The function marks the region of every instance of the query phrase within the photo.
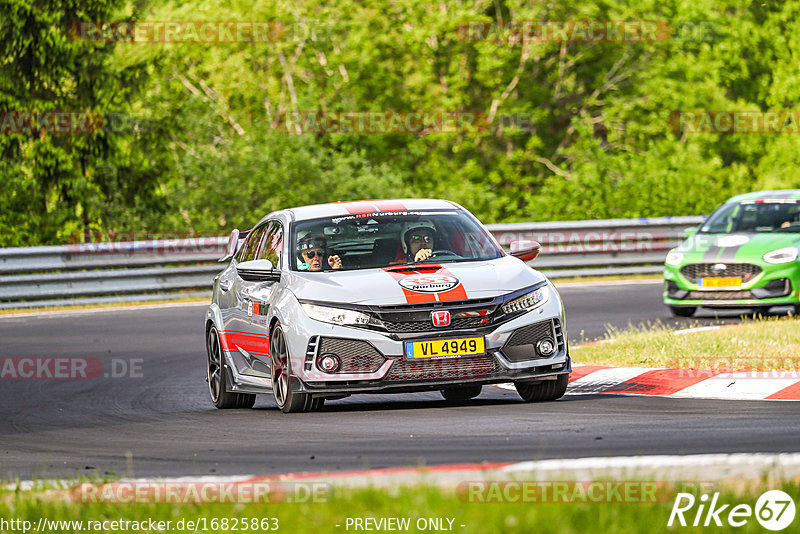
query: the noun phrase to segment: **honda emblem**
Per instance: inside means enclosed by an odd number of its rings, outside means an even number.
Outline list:
[[[431,317],[432,323],[434,327],[445,327],[450,325],[451,321],[451,316],[449,311],[443,310],[445,311],[436,311],[431,313]]]

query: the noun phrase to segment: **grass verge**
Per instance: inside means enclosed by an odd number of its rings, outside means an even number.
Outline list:
[[[581,364],[604,365],[616,367],[659,367],[715,370],[725,372],[772,370],[791,371],[800,371],[800,319],[791,316],[757,319],[744,318],[741,324],[725,326],[719,329],[690,332],[677,331],[658,323],[621,330],[611,329],[601,343],[581,347],[574,354],[575,360]]]
[[[257,532],[276,531],[319,534],[364,531],[353,527],[354,518],[408,519],[409,528],[396,530],[412,532],[445,531],[469,534],[536,532],[541,533],[637,533],[674,532],[676,528],[667,526],[678,492],[687,490],[686,486],[676,487],[663,494],[655,493],[655,498],[631,499],[622,491],[619,500],[614,493],[606,491],[576,499],[575,493],[564,493],[565,500],[554,502],[527,499],[523,502],[475,502],[466,491],[455,492],[432,487],[409,488],[392,490],[368,489],[331,492],[324,502],[309,503],[203,504],[174,504],[138,502],[134,504],[88,503],[51,498],[39,491],[0,492],[0,519],[28,521],[29,531],[35,531],[46,518],[46,532]],[[701,516],[699,526],[692,527],[703,493],[711,498],[718,491],[717,505],[730,504],[721,516],[722,527],[711,526],[714,532],[764,532],[756,517],[750,516],[743,527],[735,528],[727,524],[727,514],[734,506],[744,504],[753,509],[764,490],[780,489],[800,504],[800,485],[796,481],[780,483],[766,487],[753,486],[737,489],[692,485],[687,492],[695,496],[695,506],[684,514],[688,527],[676,527],[681,532],[708,532],[708,527],[702,527],[708,502]],[[89,522],[126,521],[139,524],[94,524]],[[150,521],[171,521],[162,528],[153,527]],[[27,532],[5,526],[4,532]],[[517,501],[523,500],[524,493],[515,493]],[[188,529],[187,521],[200,521]]]

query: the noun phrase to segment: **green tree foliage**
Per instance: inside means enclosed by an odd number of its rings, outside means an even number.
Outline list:
[[[246,227],[272,209],[294,205],[375,197],[434,196],[456,200],[487,222],[651,216],[707,213],[732,194],[765,188],[800,187],[797,171],[800,135],[683,133],[670,130],[670,113],[679,110],[795,110],[800,87],[796,53],[800,48],[800,3],[735,0],[623,0],[548,2],[493,0],[434,2],[419,0],[258,1],[238,0],[223,5],[203,0],[160,2],[117,7],[92,1],[94,12],[81,11],[68,2],[44,11],[20,0],[6,7],[9,22],[2,25],[3,61],[0,76],[2,107],[121,109],[142,119],[147,127],[132,134],[64,139],[6,136],[0,141],[5,167],[0,222],[43,243],[60,241],[78,229],[172,231],[218,233]],[[145,21],[280,21],[285,31],[271,42],[85,44],[70,42],[62,31],[72,20],[118,20],[130,17]],[[489,122],[481,131],[453,133],[293,133],[287,122],[294,112],[399,111],[459,111],[482,113]],[[462,29],[469,22],[547,21],[659,21],[671,31],[658,40],[597,42],[503,39],[469,40]]]
[[[0,222],[4,229],[0,245],[18,245],[59,242],[81,239],[83,234],[130,226],[139,227],[165,211],[164,196],[158,194],[164,171],[164,148],[157,141],[165,137],[145,135],[130,119],[129,111],[140,88],[148,79],[147,72],[156,61],[120,63],[115,55],[113,43],[87,42],[76,37],[74,24],[84,21],[127,20],[114,1],[64,1],[4,0],[0,5],[0,108],[4,113],[3,131],[0,137],[2,196],[0,200]],[[55,113],[67,114],[70,122],[79,116],[87,119],[83,126],[58,125]]]

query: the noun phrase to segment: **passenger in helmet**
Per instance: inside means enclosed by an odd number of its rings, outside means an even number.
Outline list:
[[[431,223],[427,221],[420,221],[412,223],[407,223],[404,227],[401,240],[404,252],[406,253],[406,261],[411,262],[416,262],[423,261],[431,257],[433,253],[436,233],[435,226]]]
[[[326,238],[319,234],[310,233],[303,236],[298,242],[298,270],[321,271],[323,264],[323,258],[328,255]],[[337,270],[342,268],[342,261],[338,255],[334,255],[327,257],[327,263],[332,269]]]

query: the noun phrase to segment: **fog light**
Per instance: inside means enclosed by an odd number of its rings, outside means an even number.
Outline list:
[[[333,373],[337,371],[340,367],[340,363],[339,359],[336,355],[332,354],[323,354],[318,360],[318,366],[321,371],[328,373]]]
[[[546,338],[539,341],[536,346],[537,350],[541,355],[545,356],[549,356],[555,352],[555,345],[551,339]]]

